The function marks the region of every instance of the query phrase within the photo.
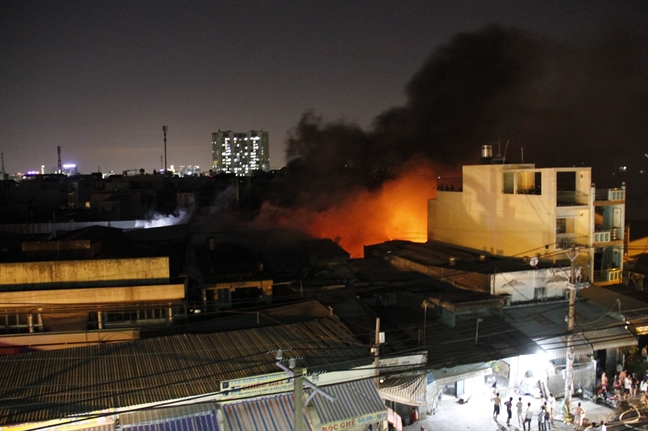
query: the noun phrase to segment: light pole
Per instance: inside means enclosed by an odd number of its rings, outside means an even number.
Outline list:
[[[479,325],[483,320],[483,318],[478,318],[476,324],[475,340],[475,344],[479,343],[478,342],[478,337]]]

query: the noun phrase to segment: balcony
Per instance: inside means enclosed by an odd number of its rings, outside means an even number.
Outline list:
[[[608,201],[625,201],[625,189],[612,188],[610,189],[595,189],[595,201],[599,202]]]
[[[593,244],[602,243],[606,243],[618,241],[622,240],[622,232],[620,228],[614,228],[616,229],[602,230],[598,230],[594,232],[593,239]]]
[[[620,284],[622,281],[622,270],[617,268],[611,269],[594,271],[593,278],[594,276],[594,283],[601,285],[605,285]]]
[[[587,194],[571,190],[557,190],[556,194],[557,200],[557,206],[577,206],[588,205],[588,196]]]

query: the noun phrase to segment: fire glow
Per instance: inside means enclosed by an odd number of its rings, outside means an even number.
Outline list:
[[[395,239],[424,243],[427,239],[427,200],[436,196],[436,183],[433,170],[427,166],[410,167],[395,179],[384,183],[380,189],[375,191],[360,190],[352,193],[344,203],[321,212],[313,212],[302,209],[282,210],[265,205],[262,218],[273,221],[275,225],[300,229],[318,238],[329,238],[334,240],[354,258],[363,256],[363,246]]]

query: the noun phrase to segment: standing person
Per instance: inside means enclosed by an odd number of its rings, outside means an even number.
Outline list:
[[[523,404],[522,399],[520,396],[516,405],[517,412],[518,424],[519,426],[523,426],[524,421]]]
[[[531,425],[533,414],[531,407],[531,403],[529,401],[525,414],[525,418],[523,424],[523,431],[531,431]]]
[[[575,410],[574,426],[576,431],[580,431],[583,421],[585,414],[586,413],[580,402],[579,402]]]
[[[499,397],[499,393],[496,393],[495,396],[491,400],[493,403],[493,408],[494,406],[493,413],[493,419],[496,420],[500,412],[501,400]]]
[[[604,393],[607,392],[607,388],[609,381],[608,383],[608,378],[606,372],[603,372],[602,376],[601,377],[601,384],[602,390]]]
[[[541,405],[540,409],[538,413],[538,431],[546,431],[545,418],[546,420],[545,409],[545,404]]]
[[[554,396],[551,392],[547,401],[547,408],[549,415],[550,424],[553,425],[554,421],[554,415],[553,415],[556,398]]]
[[[544,430],[547,431],[551,431],[552,426],[551,421],[551,417],[549,411],[548,403],[544,403],[544,411],[540,413],[544,413]]]
[[[621,398],[622,388],[621,382],[619,376],[620,375],[615,375],[613,387],[614,387],[614,392],[617,396],[618,400],[619,399]]]
[[[507,420],[506,425],[508,426],[510,425],[510,421],[512,417],[512,411],[513,401],[513,397],[511,397],[505,402],[504,403],[506,407],[507,416]]]
[[[631,378],[631,382],[630,395],[631,398],[635,398],[637,395],[637,390],[638,382],[636,377],[634,373]]]
[[[626,376],[624,380],[624,399],[629,399],[631,392],[632,380],[630,376],[626,372]]]

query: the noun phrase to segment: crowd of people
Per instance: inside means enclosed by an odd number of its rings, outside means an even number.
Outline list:
[[[533,416],[537,417],[538,431],[550,431],[554,421],[553,414],[554,407],[556,399],[551,393],[550,396],[542,402],[537,412],[532,408],[532,404],[528,401],[526,409],[520,396],[514,406],[514,398],[511,397],[503,403],[506,408],[507,420],[505,425],[509,426],[513,415],[513,407],[515,406],[517,414],[518,425],[522,426],[523,430],[531,431]],[[495,393],[491,400],[493,403],[493,419],[497,420],[500,413],[502,402],[499,396],[499,393]]]
[[[612,385],[610,386],[607,374],[603,371],[598,388],[599,393],[606,397],[611,390],[619,400],[628,400],[640,397],[639,401],[643,404],[648,403],[648,372],[644,373],[640,380],[636,373],[631,373],[617,361],[616,373]]]

